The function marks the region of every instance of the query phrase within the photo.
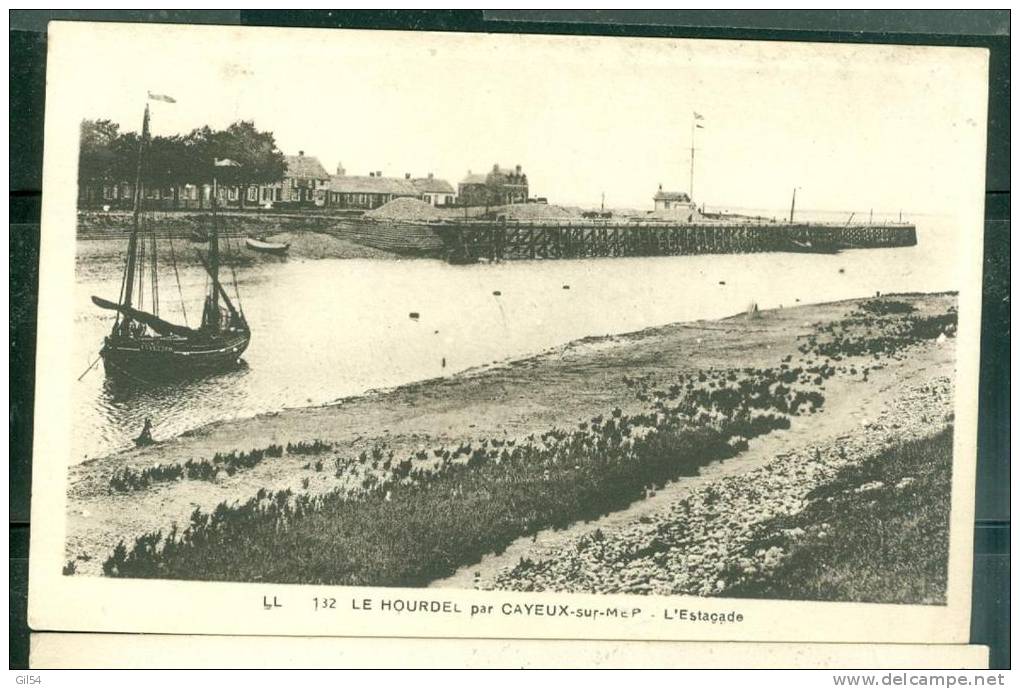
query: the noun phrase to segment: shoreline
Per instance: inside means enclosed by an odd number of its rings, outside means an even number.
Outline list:
[[[220,240],[221,256],[225,263],[240,267],[278,263],[288,260],[357,259],[398,260],[405,257],[386,250],[370,247],[345,236],[341,229],[291,230],[270,231],[264,234],[265,240],[291,244],[288,253],[282,256],[252,251],[246,247],[243,237],[232,236]],[[111,277],[122,271],[125,258],[126,237],[79,239],[76,244],[75,269],[77,278]],[[196,268],[202,265],[195,252],[196,248],[203,248],[207,245],[179,238],[173,240],[174,254],[181,267]]]
[[[413,451],[439,443],[451,444],[483,437],[521,438],[556,427],[565,427],[615,406],[628,415],[643,407],[628,381],[659,377],[680,370],[690,372],[738,367],[770,366],[796,351],[798,339],[811,334],[814,323],[834,322],[862,300],[847,301],[767,311],[752,320],[741,317],[667,325],[627,334],[582,339],[530,357],[496,364],[450,376],[368,393],[322,406],[294,409],[240,420],[216,422],[145,449],[133,449],[70,467],[67,556],[80,563],[80,573],[94,573],[119,539],[129,542],[141,533],[187,524],[189,514],[197,508],[208,511],[221,502],[243,501],[262,488],[320,495],[338,486],[330,471],[310,471],[315,458],[286,456],[216,481],[184,480],[122,495],[109,490],[110,477],[119,470],[212,457],[215,453],[320,439],[331,444],[330,456],[352,455],[372,449],[379,440],[398,452]],[[778,431],[758,440],[766,446],[776,438],[793,438],[796,443],[813,436],[812,426],[829,412],[823,409],[818,416],[798,418],[792,431]],[[889,387],[897,386],[896,369],[912,362],[922,370],[948,364],[915,356],[893,366],[863,385],[874,390],[884,377]],[[910,295],[922,312],[945,310],[956,301],[948,295]],[[739,456],[720,465],[731,466],[744,460]],[[925,347],[925,352],[948,350]]]

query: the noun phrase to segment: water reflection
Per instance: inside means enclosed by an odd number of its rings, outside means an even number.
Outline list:
[[[218,385],[229,386],[250,372],[250,365],[242,358],[229,368],[213,373],[196,374],[191,376],[176,376],[172,379],[148,380],[118,376],[104,376],[102,386],[103,402],[113,406],[164,406],[167,402],[182,398],[195,398],[197,391],[214,389]]]
[[[104,375],[101,369],[95,376],[101,381],[94,407],[100,418],[99,424],[91,429],[96,437],[92,444],[102,448],[105,443],[123,445],[128,435],[141,429],[146,418],[152,420],[154,436],[164,437],[178,433],[187,422],[190,408],[217,404],[237,394],[229,392],[238,390],[244,377],[252,373],[249,364],[243,359],[230,369],[216,373],[164,381],[144,381]]]

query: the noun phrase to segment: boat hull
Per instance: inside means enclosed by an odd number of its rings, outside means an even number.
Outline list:
[[[250,332],[238,331],[207,338],[185,339],[169,337],[155,337],[135,338],[107,337],[101,352],[105,370],[108,376],[144,382],[180,379],[206,375],[235,367],[250,342]]]
[[[247,247],[252,250],[257,252],[278,255],[286,254],[290,247],[290,243],[278,243],[264,242],[247,238],[246,243]]]
[[[840,252],[841,247],[838,243],[823,241],[808,242],[788,241],[782,251],[790,253],[805,253],[828,254],[836,254]]]

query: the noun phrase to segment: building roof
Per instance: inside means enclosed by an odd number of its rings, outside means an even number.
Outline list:
[[[690,202],[690,196],[685,192],[664,191],[660,188],[654,197],[655,201],[663,200],[685,202]]]
[[[411,181],[403,178],[343,175],[341,176],[333,176],[330,180],[330,191],[342,193],[357,193],[388,194],[398,196],[418,196],[420,192]]]
[[[460,183],[461,184],[487,184],[487,174],[472,173],[468,173]]]
[[[298,155],[296,156],[287,155],[285,158],[287,169],[285,176],[296,178],[328,179],[330,176],[317,158],[313,156]]]
[[[416,178],[411,181],[413,185],[419,192],[426,193],[455,194],[455,191],[447,180],[430,177],[426,178]]]
[[[507,174],[515,174],[518,166],[503,166],[496,164],[492,172]],[[523,169],[522,172],[523,175]]]

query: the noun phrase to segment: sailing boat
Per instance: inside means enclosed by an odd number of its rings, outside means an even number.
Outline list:
[[[101,308],[117,312],[117,317],[110,333],[105,339],[100,353],[108,376],[144,382],[201,375],[233,367],[250,343],[251,332],[243,312],[231,300],[221,283],[219,275],[220,261],[216,213],[217,201],[216,176],[213,176],[212,222],[209,234],[207,254],[198,256],[209,277],[209,287],[204,299],[201,322],[198,328],[173,323],[159,317],[159,303],[156,236],[154,232],[144,233],[140,226],[143,160],[149,138],[150,112],[148,102],[145,109],[136,170],[131,231],[128,239],[126,263],[122,280],[120,298],[117,303],[94,295],[91,301]],[[145,310],[143,277],[147,271],[150,278],[151,310]],[[215,167],[236,166],[235,162],[215,160]],[[150,99],[174,101],[167,98],[150,95]],[[146,272],[146,259],[151,264]]]

